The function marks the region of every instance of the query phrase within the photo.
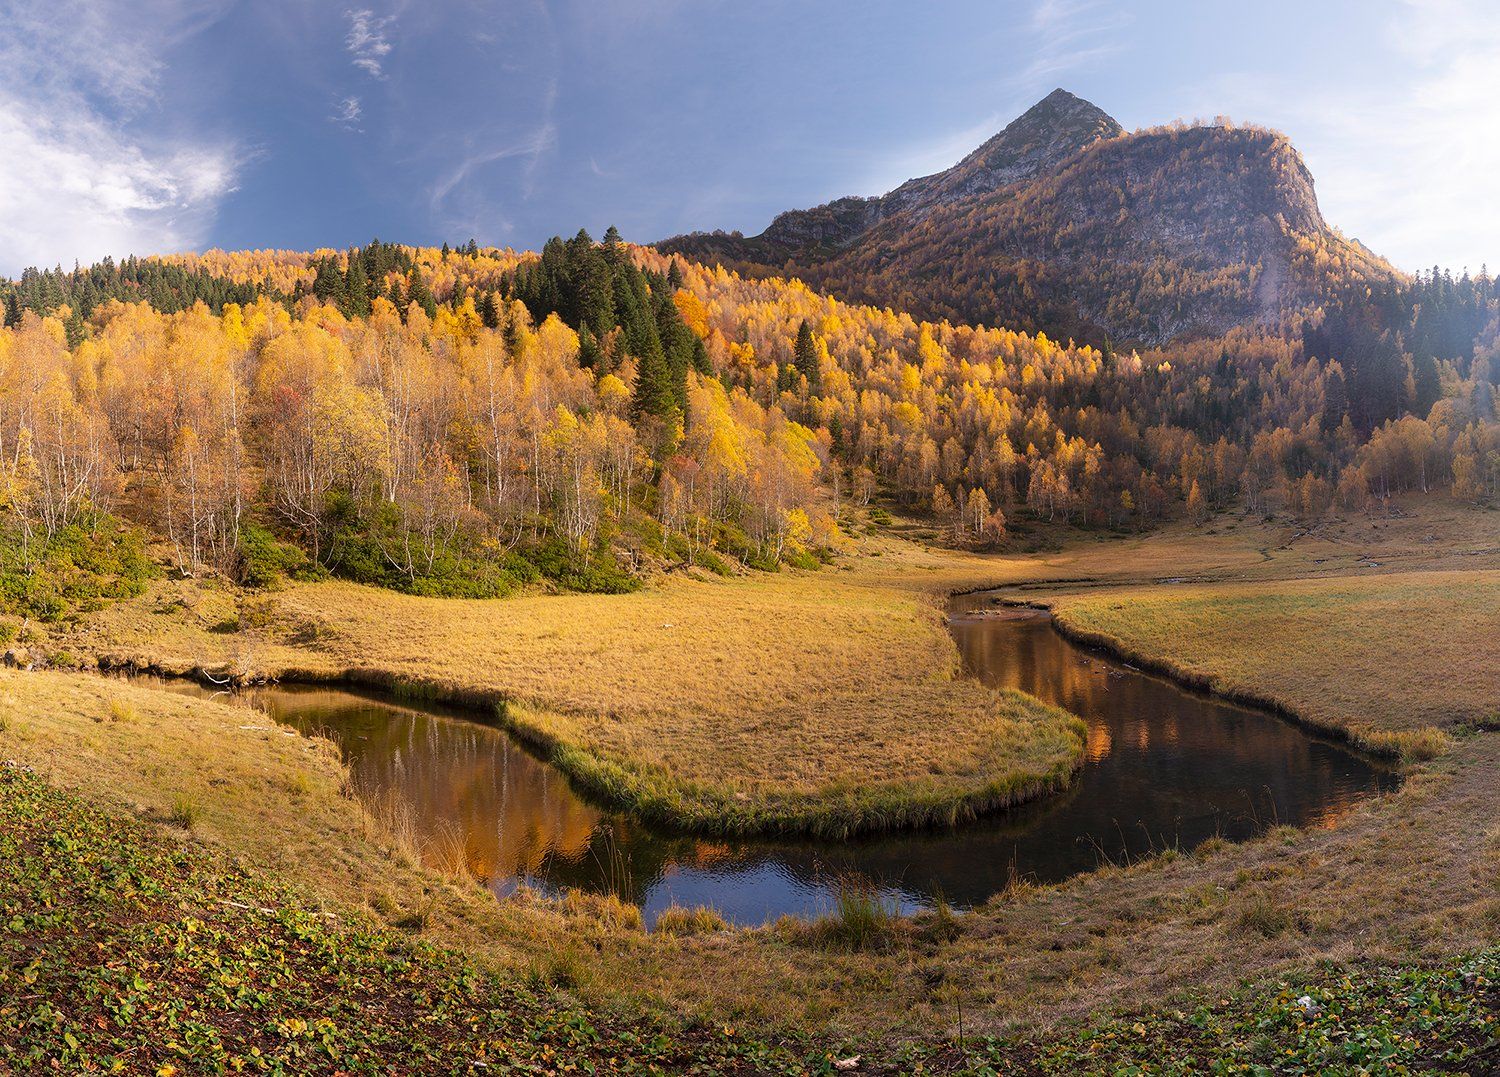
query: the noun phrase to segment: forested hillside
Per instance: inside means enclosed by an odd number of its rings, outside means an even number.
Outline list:
[[[841,303],[794,281],[748,279],[621,243],[613,231],[601,245],[582,233],[531,256],[477,246],[421,250],[378,243],[353,251],[208,253],[28,274],[0,288],[7,315],[0,337],[0,431],[7,530],[23,577],[112,512],[163,538],[184,570],[213,565],[249,582],[326,572],[421,593],[495,596],[544,577],[567,589],[629,589],[648,565],[810,566],[838,546],[841,515],[882,488],[913,509],[934,512],[955,542],[995,545],[1017,524],[1132,528],[1233,507],[1312,520],[1336,505],[1357,509],[1399,490],[1444,488],[1465,501],[1495,499],[1500,482],[1500,437],[1492,397],[1500,369],[1500,303],[1493,280],[1433,274],[1352,294],[1277,331],[1252,328],[1141,352],[1059,344],[1045,335],[923,321],[886,309]],[[11,603],[37,600],[24,582]]]

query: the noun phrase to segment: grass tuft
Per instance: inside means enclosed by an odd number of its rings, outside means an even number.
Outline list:
[[[811,925],[811,937],[818,944],[826,947],[854,951],[882,949],[896,936],[903,921],[896,909],[872,886],[862,880],[842,880],[833,913]]]
[[[196,800],[190,794],[180,793],[174,797],[169,819],[173,823],[189,830],[194,829],[201,815],[201,810]]]
[[[960,935],[962,931],[957,914],[939,890],[933,896],[933,910],[922,920],[922,935],[930,942],[937,944],[953,943]]]
[[[574,920],[610,932],[637,932],[643,930],[643,919],[640,906],[624,901],[613,894],[599,894],[576,889],[569,889],[562,898],[561,907],[565,915]]]
[[[1241,933],[1256,933],[1267,938],[1275,938],[1294,929],[1305,931],[1307,926],[1305,917],[1298,912],[1279,903],[1264,895],[1255,895],[1235,912],[1232,922],[1233,929]]]
[[[139,719],[139,712],[133,703],[120,699],[112,699],[109,704],[108,712],[110,721],[118,723],[136,723]]]
[[[684,907],[673,904],[658,915],[652,930],[657,934],[683,937],[713,933],[727,930],[728,924],[716,910],[704,906]]]

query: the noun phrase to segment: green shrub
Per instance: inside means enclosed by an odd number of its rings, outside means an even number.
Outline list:
[[[106,514],[93,513],[60,530],[49,539],[32,538],[28,543],[20,527],[10,518],[0,514],[0,612],[46,622],[58,622],[76,614],[101,608],[109,601],[139,596],[158,571],[145,554],[143,534]]]
[[[695,560],[698,565],[720,576],[728,577],[734,575],[734,569],[730,564],[711,550],[703,549],[696,556]]]
[[[544,577],[553,581],[566,590],[589,593],[619,594],[638,590],[642,583],[622,569],[611,552],[601,544],[587,560],[572,550],[561,539],[550,539],[527,551],[529,557],[536,565]]]
[[[525,584],[541,578],[537,568],[522,555],[462,532],[437,551],[430,564],[423,563],[411,574],[399,570],[385,552],[403,547],[399,532],[400,518],[397,508],[386,503],[362,514],[352,500],[342,495],[330,499],[327,569],[340,578],[428,597],[487,599],[506,597]]]
[[[800,550],[790,550],[783,555],[783,561],[792,567],[810,571],[815,571],[821,568],[822,564],[812,552]]]
[[[286,576],[293,576],[308,569],[312,563],[305,553],[298,547],[279,540],[267,529],[251,522],[241,526],[239,537],[239,553],[237,569],[238,582],[248,587],[263,588],[274,586]]]

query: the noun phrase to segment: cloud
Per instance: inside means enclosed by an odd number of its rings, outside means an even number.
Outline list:
[[[0,248],[7,262],[0,270],[12,273],[25,266],[92,262],[106,255],[162,252],[197,247],[220,199],[234,187],[235,158],[213,147],[180,146],[152,152],[119,135],[106,124],[88,115],[37,116],[29,104],[10,96],[0,98],[0,142],[8,149],[0,165],[0,202],[7,210],[0,218]]]
[[[378,80],[384,78],[383,61],[394,49],[387,36],[387,30],[395,21],[394,15],[378,16],[369,9],[346,10],[345,15],[350,21],[350,28],[345,40],[347,50],[353,58],[353,65]]]
[[[1065,72],[1095,64],[1120,48],[1120,36],[1130,22],[1130,15],[1118,6],[1098,0],[1041,0],[1032,11],[1028,26],[1030,40],[1025,47],[1031,61],[1013,80],[1020,89],[1029,90]]]
[[[352,95],[338,98],[335,102],[333,111],[329,118],[347,129],[354,131],[362,131],[359,125],[362,115],[362,104],[359,97]]]
[[[1489,4],[1468,4],[1447,0],[1404,0],[1386,27],[1386,37],[1411,81],[1405,86],[1384,84],[1381,90],[1344,103],[1345,129],[1356,140],[1339,163],[1335,182],[1348,185],[1350,208],[1400,265],[1410,269],[1439,260],[1456,268],[1466,264],[1475,270],[1487,255],[1500,262],[1500,205],[1494,197],[1495,176],[1500,175],[1500,122],[1495,91],[1495,72],[1500,69],[1500,10]]]
[[[534,109],[537,119],[533,127],[521,134],[493,130],[466,138],[456,163],[443,171],[429,189],[429,211],[434,222],[441,230],[491,235],[508,233],[514,227],[504,210],[500,194],[493,185],[481,182],[478,174],[488,166],[501,161],[512,160],[520,162],[519,193],[521,201],[529,199],[534,195],[542,160],[558,146],[559,130],[555,117],[559,86],[556,75],[547,79]],[[445,150],[433,149],[426,155],[437,159],[448,155]]]
[[[168,49],[223,13],[223,4],[102,2],[13,0],[9,18],[0,24],[0,186],[0,272],[15,273],[25,266],[94,261],[103,256],[162,252],[200,246],[223,197],[232,190],[245,154],[231,142],[193,137],[158,129],[157,87]]]
[[[429,192],[429,205],[433,218],[446,228],[462,226],[477,232],[482,224],[490,230],[510,231],[511,222],[498,212],[484,191],[471,189],[470,180],[485,166],[504,160],[519,159],[525,162],[523,173],[528,188],[541,155],[556,146],[557,128],[549,122],[513,142],[470,152],[435,182]]]

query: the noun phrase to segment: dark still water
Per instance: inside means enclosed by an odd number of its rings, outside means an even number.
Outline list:
[[[648,920],[671,903],[712,906],[738,924],[759,924],[785,913],[812,917],[830,909],[841,885],[851,876],[876,883],[889,902],[909,911],[927,905],[937,892],[959,907],[983,902],[1015,876],[1048,881],[1175,844],[1186,850],[1214,835],[1241,840],[1279,822],[1305,826],[1332,825],[1361,798],[1395,785],[1394,774],[1352,751],[1267,714],[1215,701],[1074,646],[1052,630],[1046,617],[989,610],[990,599],[980,594],[956,601],[951,628],[969,670],[992,684],[1016,687],[1075,712],[1089,723],[1087,759],[1073,786],[1055,796],[960,827],[843,842],[707,839],[660,833],[585,800],[559,773],[473,713],[401,702],[344,689],[280,686],[245,691],[244,698],[286,725],[331,736],[341,748],[361,793],[451,863],[453,848],[461,846],[471,871],[502,895],[521,882],[550,891],[571,887],[613,891],[643,906]]]

